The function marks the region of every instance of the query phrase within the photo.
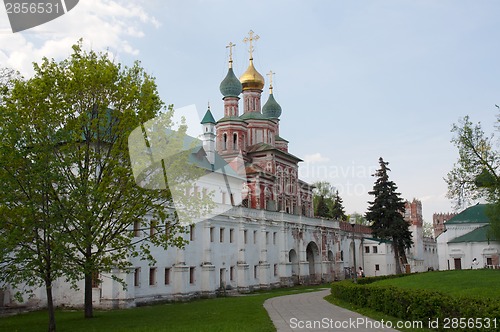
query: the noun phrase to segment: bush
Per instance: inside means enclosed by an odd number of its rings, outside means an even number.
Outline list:
[[[349,280],[333,283],[331,289],[332,296],[340,300],[360,306],[369,308],[406,321],[421,321],[425,323],[438,317],[440,322],[444,322],[444,319],[457,318],[487,318],[496,319],[500,326],[500,301],[453,296],[435,291],[419,289],[405,289],[392,286],[379,286],[371,283],[380,280],[400,276],[386,276],[362,279],[356,284]],[[464,329],[455,329],[459,331]]]

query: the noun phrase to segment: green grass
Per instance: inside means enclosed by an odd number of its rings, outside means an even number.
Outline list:
[[[482,270],[464,270],[442,271],[429,272],[410,275],[400,278],[387,279],[368,284],[364,287],[388,285],[401,288],[434,290],[454,296],[485,299],[494,299],[496,302],[500,296],[500,270],[480,269]],[[354,311],[371,318],[377,320],[391,321],[395,324],[399,319],[374,310],[369,308],[362,307],[334,298],[330,295],[324,298],[331,303],[349,310]],[[401,329],[401,331],[431,331],[428,329]]]
[[[500,270],[482,269],[480,270],[460,270],[433,272],[429,272],[407,276],[403,278],[387,279],[375,282],[369,285],[379,286],[377,285],[390,285],[395,287],[421,289],[433,290],[445,293],[454,296],[462,296],[487,299],[492,298],[496,299],[500,298]]]
[[[257,292],[244,296],[197,300],[190,302],[155,305],[130,309],[103,311],[96,311],[93,319],[84,320],[82,311],[69,311],[57,310],[56,315],[57,332],[61,332],[124,331],[187,331],[191,332],[200,331],[276,331],[263,305],[265,300],[272,297],[311,291],[329,286],[322,286],[306,286]],[[0,331],[4,332],[25,331],[34,332],[47,330],[47,311],[38,311],[15,316],[0,318]]]
[[[333,304],[348,310],[354,311],[360,314],[368,317],[378,321],[385,321],[383,322],[392,321],[394,328],[398,321],[402,320],[374,310],[373,309],[361,307],[335,298],[331,295],[330,295],[326,297],[325,296],[325,300]],[[418,331],[431,331],[430,329],[426,329],[400,328],[399,331],[411,332]]]

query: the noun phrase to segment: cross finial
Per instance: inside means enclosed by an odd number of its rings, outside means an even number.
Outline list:
[[[268,76],[269,76],[270,84],[270,92],[272,95],[273,85],[273,76],[275,73],[270,70],[269,73],[265,74]]]
[[[231,41],[226,47],[227,48],[229,48],[229,67],[232,68],[232,61],[233,63],[232,54],[232,48],[237,45],[235,43],[234,45]]]
[[[250,59],[253,60],[253,54],[254,48],[252,44],[253,41],[257,41],[260,37],[258,35],[254,35],[254,33],[251,29],[248,34],[250,36],[244,38],[243,42],[247,43],[248,41],[249,45],[249,49]]]

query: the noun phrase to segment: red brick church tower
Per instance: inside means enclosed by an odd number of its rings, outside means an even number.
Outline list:
[[[298,163],[302,160],[288,152],[288,141],[279,136],[279,118],[282,112],[281,106],[277,103],[273,95],[272,72],[268,74],[270,78],[270,94],[266,103],[261,108],[261,96],[265,83],[264,77],[255,68],[253,62],[253,44],[259,37],[250,31],[248,37],[243,40],[249,43],[249,66],[239,79],[235,76],[232,66],[232,48],[234,44],[230,43],[229,66],[228,73],[219,86],[223,96],[224,110],[224,116],[216,123],[216,150],[229,164],[239,159],[244,164],[247,177],[247,187],[243,191],[244,196],[243,205],[255,209],[263,209],[313,217],[312,194],[312,186],[298,179]],[[243,112],[240,116],[239,107],[240,94],[243,95]]]

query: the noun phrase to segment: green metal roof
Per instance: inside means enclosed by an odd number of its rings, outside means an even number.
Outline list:
[[[216,122],[210,110],[211,109],[208,109],[203,118],[201,122],[201,124],[210,123],[216,124]]]
[[[226,76],[220,85],[220,91],[224,97],[237,97],[241,94],[242,90],[242,85],[240,81],[235,75],[232,68],[229,68],[228,72]]]
[[[259,112],[246,112],[240,116],[240,119],[245,120],[250,119],[267,120],[267,117],[262,114]]]
[[[283,141],[289,143],[289,141],[287,141],[287,140],[283,138],[278,135],[275,135],[275,140],[278,141]]]
[[[488,224],[489,220],[485,213],[486,208],[488,204],[477,204],[466,209],[449,220],[444,224],[448,225],[461,224]]]
[[[264,105],[262,109],[262,113],[265,117],[270,118],[279,118],[282,112],[282,108],[281,107],[276,101],[272,93],[271,93],[267,101]]]
[[[246,122],[238,117],[234,116],[230,116],[228,117],[224,117],[219,120],[218,119],[218,123],[231,121],[244,122]]]
[[[496,241],[496,239],[491,233],[489,224],[484,226],[480,227],[468,233],[453,239],[447,243],[453,243],[474,242],[483,242]]]

